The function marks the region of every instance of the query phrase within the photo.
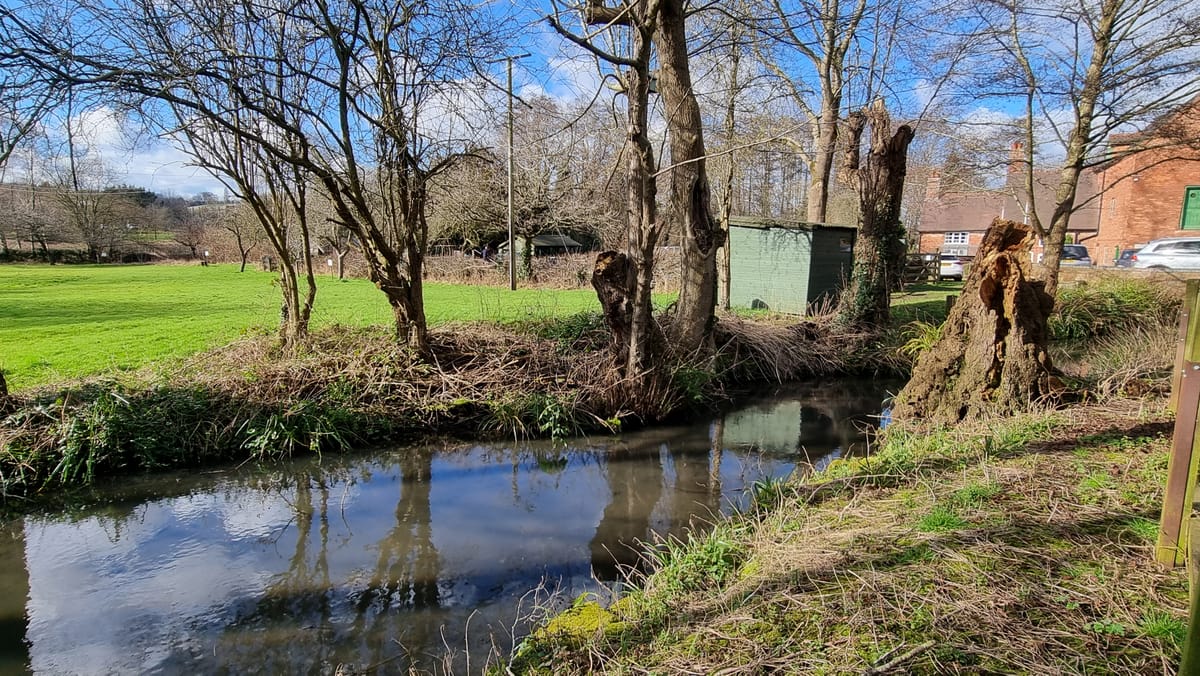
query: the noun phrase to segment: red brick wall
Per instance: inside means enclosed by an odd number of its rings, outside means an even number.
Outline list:
[[[921,233],[919,243],[919,253],[938,253],[943,248],[945,233],[939,232]],[[982,232],[968,232],[968,243],[969,251],[973,254],[981,242],[983,234]]]
[[[1096,256],[1097,260],[1109,261],[1114,248],[1128,248],[1143,244],[1153,239],[1183,234],[1179,226],[1185,190],[1188,185],[1200,185],[1200,160],[1175,159],[1153,164],[1155,151],[1145,155],[1132,158],[1105,172],[1106,177],[1115,178],[1133,170],[1132,175],[1120,181],[1105,193],[1100,231],[1093,243],[1098,252],[1105,251],[1105,258]],[[1200,231],[1191,231],[1199,236]]]
[[[1101,172],[1099,179],[1107,189],[1100,199],[1101,216],[1098,236],[1081,242],[1087,245],[1094,260],[1101,265],[1112,265],[1114,250],[1138,246],[1154,239],[1184,234],[1200,235],[1200,231],[1180,231],[1179,226],[1186,186],[1200,185],[1200,153],[1194,149],[1167,148],[1142,152],[1119,161]],[[1200,119],[1185,112],[1177,118],[1200,136]]]

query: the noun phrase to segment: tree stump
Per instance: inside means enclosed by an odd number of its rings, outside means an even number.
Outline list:
[[[606,251],[599,254],[594,265],[591,281],[601,303],[604,319],[612,334],[614,350],[621,358],[619,363],[624,363],[624,356],[628,351],[632,324],[633,292],[631,285],[632,273],[628,257],[624,254],[616,251]]]
[[[918,359],[910,380],[897,397],[892,416],[898,420],[918,419],[940,426],[993,415],[1010,415],[1047,402],[1062,390],[1047,352],[1048,335],[1047,322],[1055,301],[1045,291],[1043,282],[1030,279],[1031,268],[1030,251],[1036,238],[1031,226],[997,218],[986,232],[958,299],[944,324],[940,339]]]

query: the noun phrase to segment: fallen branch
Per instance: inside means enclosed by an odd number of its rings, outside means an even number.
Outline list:
[[[864,672],[864,676],[871,676],[879,674],[884,674],[891,670],[912,659],[934,646],[937,642],[930,640],[919,645],[900,655],[881,664],[878,661]],[[882,656],[879,660],[884,660],[900,648],[898,648]]]

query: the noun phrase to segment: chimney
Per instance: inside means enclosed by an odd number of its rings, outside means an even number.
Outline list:
[[[1014,141],[1010,147],[1007,176],[1007,182],[1008,187],[1018,187],[1024,184],[1023,172],[1027,166],[1027,163],[1024,151],[1024,144],[1020,141]]]
[[[940,169],[931,170],[926,182],[926,199],[932,201],[940,200],[942,194],[940,176]]]

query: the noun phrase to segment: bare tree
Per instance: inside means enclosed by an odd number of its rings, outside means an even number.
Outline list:
[[[250,254],[262,241],[265,235],[263,225],[255,214],[253,209],[243,203],[234,207],[222,209],[218,220],[219,226],[233,237],[240,259],[239,272],[244,272],[248,262]]]
[[[514,172],[513,181],[514,233],[523,240],[519,270],[526,276],[532,274],[533,238],[548,233],[587,234],[594,238],[612,217],[600,180],[617,153],[605,141],[610,129],[594,127],[595,118],[561,105],[546,97],[533,97],[526,102],[514,119]],[[476,248],[505,237],[507,178],[503,162],[489,153],[462,163],[438,182],[432,200],[435,204],[431,216],[440,237],[458,238]]]
[[[1024,197],[1029,206],[1027,216],[1038,237],[1044,242],[1044,256],[1036,272],[1052,296],[1058,283],[1058,266],[1072,213],[1080,207],[1079,184],[1084,170],[1122,154],[1145,150],[1135,146],[1112,150],[1106,144],[1111,133],[1138,127],[1200,95],[1200,9],[1193,4],[1158,0],[1108,0],[1070,5],[1053,2],[1017,2],[999,0],[976,7],[989,28],[994,51],[988,55],[1009,65],[996,76],[981,76],[980,87],[994,96],[1023,101]],[[1041,148],[1055,146],[1063,151],[1050,221],[1044,224],[1038,214],[1034,184]],[[1180,145],[1195,141],[1188,136],[1175,139]],[[1038,129],[1050,131],[1050,139],[1044,140]]]
[[[686,352],[710,349],[716,302],[716,255],[725,234],[718,220],[713,217],[702,118],[691,76],[684,0],[661,0],[654,39],[658,54],[658,86],[665,112],[671,156],[671,214],[682,236],[681,276],[680,293],[671,327],[675,346]]]
[[[0,168],[4,167],[12,154],[27,135],[34,131],[45,114],[57,102],[61,92],[59,87],[43,78],[42,73],[24,61],[15,47],[16,43],[9,40],[8,27],[0,20],[0,95]]]
[[[88,110],[78,93],[69,88],[59,117],[61,136],[56,140],[57,154],[49,159],[47,168],[55,189],[53,199],[58,212],[68,226],[86,247],[89,260],[97,263],[109,260],[117,251],[127,235],[121,194],[105,190],[113,177],[106,159],[100,155],[85,129]]]
[[[265,154],[307,175],[330,198],[338,223],[354,233],[367,264],[368,274],[392,306],[397,334],[420,355],[429,352],[421,276],[428,235],[425,210],[429,180],[474,146],[467,108],[482,61],[498,52],[507,23],[493,10],[458,0],[435,0],[417,5],[355,0],[267,5],[220,0],[199,5],[182,0],[147,3],[134,1],[88,5],[41,5],[42,14],[68,11],[73,23],[87,21],[90,30],[84,37],[34,31],[39,21],[5,8],[0,16],[12,25],[26,63],[57,79],[98,87],[143,101],[142,112],[156,114],[150,103],[167,103],[180,126],[198,118],[261,149]],[[274,90],[237,86],[247,75],[267,71],[288,86]],[[234,27],[254,37],[230,49],[223,42]],[[285,59],[275,49],[281,43],[289,48]]]
[[[168,225],[174,242],[187,248],[191,258],[196,259],[199,255],[198,249],[204,242],[207,232],[218,218],[218,214],[211,211],[190,210],[181,216],[177,222]]]
[[[190,107],[171,103],[182,134],[195,161],[219,178],[253,213],[280,261],[280,285],[284,300],[281,312],[280,333],[284,346],[296,346],[306,338],[317,289],[312,262],[308,216],[309,173],[293,159],[304,155],[307,141],[293,130],[300,126],[292,107],[270,111],[282,124],[273,123],[271,118],[241,106],[231,108],[222,124],[201,116],[189,117]],[[192,93],[211,100],[238,99],[238,92],[254,92],[263,97],[304,101],[308,79],[288,77],[285,68],[303,67],[303,51],[297,48],[295,28],[286,16],[278,15],[270,18],[277,30],[262,32],[262,24],[247,23],[227,25],[224,34],[216,36],[218,46],[225,53],[246,53],[255,48],[267,58],[268,67],[254,69],[235,63],[226,79],[212,82],[209,90],[201,91],[198,83],[192,85]],[[247,252],[240,237],[238,243],[244,269]]]
[[[589,1],[585,17],[588,22],[616,31],[628,25],[627,54],[617,54],[592,43],[588,37],[574,34],[562,23],[560,10],[549,19],[554,29],[570,41],[617,68],[614,76],[626,98],[627,133],[624,147],[626,195],[626,244],[624,252],[610,251],[599,255],[593,275],[593,281],[625,373],[635,384],[641,382],[652,366],[652,351],[661,344],[661,333],[653,318],[651,295],[654,265],[654,249],[663,231],[657,212],[654,150],[649,138],[649,98],[651,86],[650,69],[653,33],[657,22],[658,0],[638,0],[615,9]]]
[[[760,50],[763,62],[777,74],[779,83],[807,120],[809,139],[801,141],[789,134],[787,138],[809,167],[810,177],[806,207],[806,221],[825,223],[840,124],[849,71],[848,56],[858,39],[861,26],[872,6],[865,0],[772,0],[774,17],[763,25],[777,50],[777,55],[768,55],[769,46]],[[795,70],[788,66],[791,51],[799,54],[807,69]]]
[[[681,0],[648,0],[609,7],[593,0],[584,7],[586,23],[604,27],[588,36],[571,33],[556,14],[550,23],[562,36],[618,69],[617,77],[626,96],[628,123],[626,154],[628,240],[625,253],[607,252],[598,259],[594,281],[622,353],[627,356],[626,369],[629,375],[642,374],[651,364],[652,344],[657,332],[650,303],[655,247],[664,230],[656,206],[655,161],[648,134],[651,53],[657,50],[657,90],[662,99],[670,145],[672,186],[670,216],[676,221],[683,240],[681,292],[672,323],[673,346],[686,353],[708,347],[715,309],[716,255],[723,234],[711,211],[702,121],[691,79],[684,7]],[[624,55],[600,47],[597,38],[607,30],[618,30],[627,27],[617,41],[628,46]]]

